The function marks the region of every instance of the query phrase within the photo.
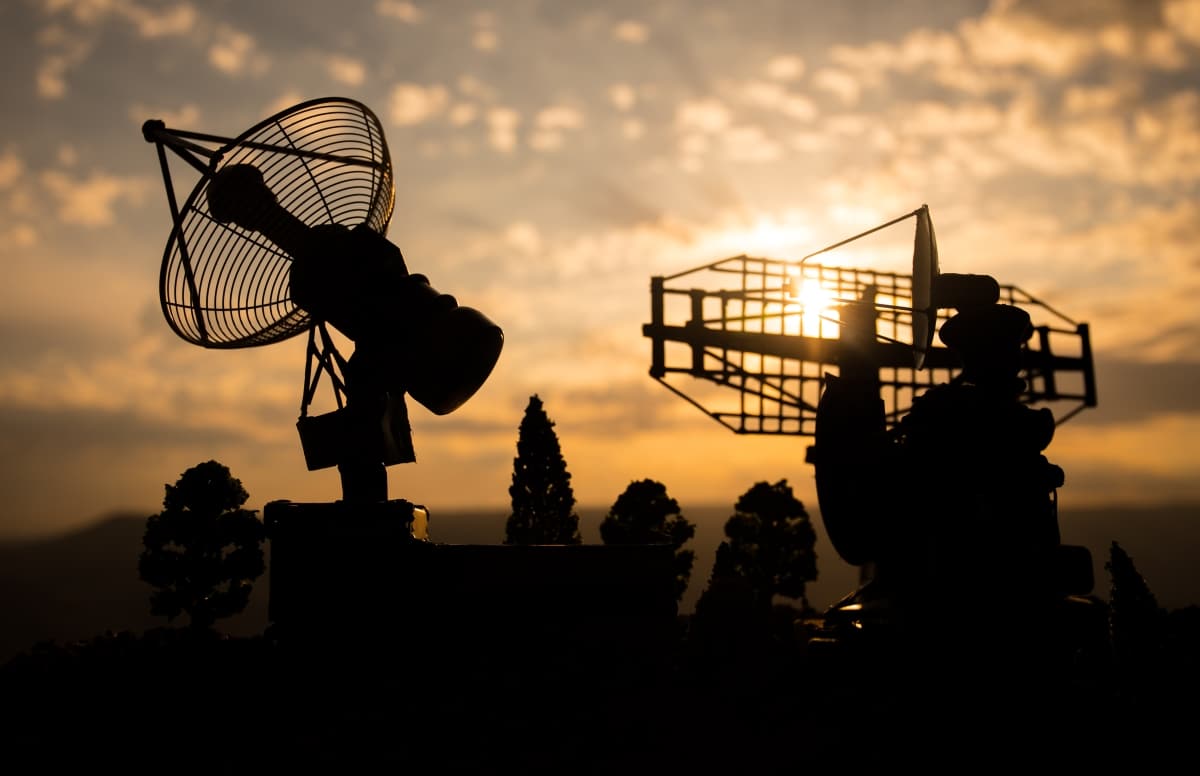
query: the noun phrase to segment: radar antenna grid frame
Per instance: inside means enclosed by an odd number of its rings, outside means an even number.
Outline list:
[[[934,334],[953,308],[940,292],[945,284],[984,281],[1002,302],[1030,312],[1036,332],[1023,352],[1024,403],[1068,404],[1068,411],[1055,413],[1059,424],[1097,403],[1089,324],[1077,322],[1017,286],[998,284],[988,276],[942,275],[929,207],[925,206],[793,261],[739,255],[666,276],[651,277],[651,320],[642,331],[651,341],[651,377],[726,428],[738,434],[815,436],[818,405],[828,377],[853,369],[870,373],[884,404],[884,424],[891,430],[908,410],[914,398],[935,385],[952,380],[960,371],[958,358],[950,349],[933,344]],[[911,275],[813,263],[807,260],[914,217],[916,221]],[[810,283],[819,288],[838,309],[838,318],[827,312],[808,315],[798,287]]]
[[[231,165],[252,165],[262,173],[266,186],[276,194],[283,209],[310,226],[337,225],[352,228],[363,225],[385,236],[394,208],[394,182],[390,156],[379,118],[365,105],[349,98],[327,97],[304,102],[274,114],[234,138],[166,127],[159,119],[143,124],[143,136],[156,145],[173,224],[164,252],[160,274],[160,300],[164,317],[174,332],[188,342],[208,348],[244,348],[275,343],[314,329],[311,315],[293,302],[288,288],[292,256],[259,233],[212,216],[206,191],[215,174]],[[183,204],[179,207],[165,149],[169,148],[202,174]]]

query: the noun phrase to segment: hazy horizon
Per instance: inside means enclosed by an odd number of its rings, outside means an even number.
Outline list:
[[[1110,543],[1115,540],[1130,555],[1160,599],[1160,605],[1176,608],[1200,603],[1200,573],[1192,560],[1200,554],[1200,535],[1194,529],[1200,518],[1200,501],[1153,505],[1116,504],[1100,507],[1066,505],[1059,509],[1063,543],[1086,546],[1092,553],[1096,595],[1107,598],[1107,575],[1104,568]],[[434,510],[431,506],[430,541],[449,544],[503,544],[508,507]],[[681,606],[686,610],[693,606],[708,579],[717,544],[723,540],[723,523],[733,512],[732,502],[728,505],[710,504],[682,505],[683,515],[696,524],[696,537],[685,546],[697,552],[691,582]],[[810,604],[821,610],[857,586],[859,570],[842,560],[828,543],[818,508],[806,502],[805,507],[817,533],[818,581],[809,585]],[[69,531],[32,536],[0,538],[0,548],[17,549],[67,539],[115,520],[141,520],[159,510],[144,513],[133,511],[109,512]],[[582,542],[601,544],[598,527],[609,506],[577,505]],[[135,542],[129,549],[132,558],[141,550]]]

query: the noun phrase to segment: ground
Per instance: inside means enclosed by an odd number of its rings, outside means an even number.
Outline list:
[[[681,639],[675,652],[652,659],[580,649],[573,654],[537,649],[564,645],[560,639],[525,639],[522,650],[490,651],[487,638],[449,648],[428,633],[382,645],[326,640],[314,647],[265,636],[232,638],[182,627],[106,635],[85,643],[41,646],[9,663],[1,671],[10,757],[51,766],[155,767],[172,762],[238,772],[294,766],[317,767],[419,766],[419,773],[529,773],[618,774],[797,773],[818,762],[855,772],[876,766],[981,767],[1001,760],[1100,764],[1135,757],[1140,763],[1183,750],[1184,740],[1171,737],[1196,722],[1182,702],[1198,685],[1193,675],[1167,689],[1121,686],[1113,676],[1021,678],[996,666],[903,663],[894,656],[820,655],[792,646],[748,653],[699,654]]]

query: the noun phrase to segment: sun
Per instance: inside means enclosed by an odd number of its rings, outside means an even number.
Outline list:
[[[839,325],[838,314],[839,301],[834,292],[825,286],[817,278],[799,277],[789,277],[787,283],[786,297],[796,306],[796,314],[789,316],[787,333],[810,337],[837,338]]]

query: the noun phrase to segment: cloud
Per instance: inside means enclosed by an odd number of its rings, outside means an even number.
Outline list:
[[[621,135],[628,140],[636,140],[642,137],[646,133],[646,128],[645,124],[642,120],[630,118],[625,120],[621,123]]]
[[[290,108],[303,102],[307,98],[302,94],[295,90],[287,90],[266,104],[261,110],[257,111],[257,115],[270,116]]]
[[[922,68],[937,70],[962,66],[966,57],[965,48],[961,36],[953,31],[918,28],[909,32],[897,43],[878,41],[863,45],[836,44],[830,48],[830,59],[834,66],[854,72],[866,83],[877,84],[884,73],[891,70],[910,73]]]
[[[788,92],[781,84],[763,81],[748,81],[737,86],[736,91],[745,102],[779,113],[791,119],[799,121],[810,121],[818,115],[816,107],[810,98]]]
[[[456,84],[457,88],[462,94],[480,101],[489,102],[493,102],[497,99],[497,94],[496,90],[474,75],[468,74],[463,74],[458,77]]]
[[[25,167],[23,161],[10,146],[0,153],[0,192],[16,185],[23,175]]]
[[[1092,31],[1066,28],[1045,23],[1041,18],[1018,11],[1009,13],[1003,5],[997,5],[979,18],[965,21],[959,30],[970,60],[987,67],[1000,68],[1026,66],[1054,77],[1063,77],[1077,70],[1100,49],[1101,45]]]
[[[539,151],[550,151],[560,149],[564,142],[564,130],[575,130],[583,127],[585,122],[584,116],[578,109],[567,106],[553,106],[540,110],[534,120],[534,129],[529,138],[529,147]]]
[[[38,243],[39,237],[37,230],[31,225],[23,223],[18,223],[6,228],[0,228],[0,247],[22,249],[32,247]]]
[[[608,89],[608,95],[611,102],[619,111],[628,111],[633,108],[637,100],[636,90],[630,85],[625,83],[612,84]]]
[[[512,223],[505,229],[504,236],[505,241],[512,247],[525,254],[536,255],[542,250],[542,240],[536,226],[526,221]]]
[[[261,75],[269,68],[269,59],[258,50],[254,36],[222,24],[215,32],[214,39],[208,50],[208,61],[215,69],[229,76],[240,77],[246,75]]]
[[[1200,397],[1194,387],[1200,384],[1200,362],[1190,361],[1144,362],[1098,354],[1096,358],[1096,371],[1098,408],[1086,411],[1072,425],[1098,425],[1129,424],[1165,415],[1174,416],[1183,414],[1200,415]]]
[[[360,86],[366,79],[366,67],[361,60],[349,57],[334,55],[327,58],[327,66],[330,76],[340,83],[351,86]]]
[[[166,7],[149,7],[134,0],[48,0],[41,5],[48,15],[64,15],[79,25],[85,27],[96,26],[115,17],[131,22],[142,37],[153,38],[186,34],[194,28],[197,20],[197,12],[189,3],[183,2]]]
[[[140,36],[149,39],[186,35],[197,27],[198,16],[195,10],[190,4],[182,3],[163,9],[151,9],[132,3],[117,6],[123,9],[126,18],[134,24]]]
[[[719,132],[730,126],[732,122],[732,114],[728,107],[718,98],[709,98],[686,100],[677,106],[675,114],[675,127],[682,132],[695,131],[711,134]]]
[[[649,38],[649,30],[647,26],[640,22],[632,20],[625,20],[616,24],[612,29],[612,35],[614,39],[625,43],[636,44],[641,44],[646,42]]]
[[[1116,183],[1138,185],[1159,185],[1196,180],[1200,173],[1200,95],[1186,90],[1157,99],[1135,99],[1127,91],[1099,89],[1068,91],[1063,116],[1058,118],[1036,93],[1026,92],[1009,102],[1003,124],[990,144],[1013,163],[1055,177],[1086,174]]]
[[[850,73],[836,68],[822,68],[814,74],[813,82],[816,87],[835,96],[845,105],[853,105],[858,102],[862,91],[862,86],[859,79]]]
[[[797,80],[802,76],[805,70],[805,62],[799,55],[779,55],[769,59],[764,70],[771,79],[786,81]]]
[[[121,202],[139,204],[151,186],[149,179],[138,177],[124,177],[98,172],[91,172],[86,179],[76,179],[58,171],[44,171],[40,177],[41,183],[57,202],[57,216],[61,223],[93,227],[110,225],[115,221],[115,206]]]
[[[972,101],[957,103],[921,101],[906,107],[902,121],[899,126],[900,131],[910,136],[965,136],[992,135],[1003,129],[1005,115],[990,102]]]
[[[1110,484],[1101,491],[1107,499],[1126,498],[1133,500],[1184,498],[1193,499],[1200,497],[1200,483],[1195,476],[1194,442],[1200,432],[1200,415],[1162,414],[1142,423],[1095,426],[1069,423],[1059,428],[1047,453],[1051,460],[1066,469],[1068,487],[1077,480],[1076,474],[1086,478],[1089,472],[1105,472],[1119,475],[1124,482]],[[1126,493],[1113,493],[1114,485],[1129,485],[1140,481],[1143,486]],[[1156,483],[1157,492],[1146,493],[1146,483]],[[1075,490],[1076,498],[1084,495]]]
[[[1091,0],[1085,4],[1062,3],[1055,0],[1008,0],[994,5],[993,10],[996,14],[1036,20],[1051,27],[1091,31],[1111,29],[1113,25],[1120,24],[1133,32],[1159,25],[1161,2],[1141,2],[1137,0]]]
[[[136,103],[131,108],[129,114],[132,120],[140,126],[145,120],[153,118],[161,119],[167,127],[188,129],[199,126],[201,116],[199,108],[194,103],[186,103],[176,108],[151,107],[141,103]]]
[[[567,106],[551,106],[540,111],[535,118],[535,127],[545,130],[580,129],[584,124],[584,116],[578,109]]]
[[[407,24],[418,24],[424,20],[424,12],[412,3],[405,0],[380,0],[376,4],[375,8],[378,15],[388,18],[392,18]]]
[[[694,413],[677,411],[690,409],[681,404],[677,397],[654,382],[639,375],[632,378],[613,381],[601,387],[572,387],[565,390],[557,400],[561,422],[567,425],[572,432],[583,432],[594,438],[627,438],[633,435],[643,435],[670,429],[685,429],[695,421]]]
[[[665,220],[666,214],[662,206],[655,204],[644,195],[637,192],[636,187],[626,183],[621,183],[615,176],[603,175],[587,179],[584,185],[577,187],[571,194],[571,200],[607,228],[625,229],[658,224]]]
[[[90,38],[59,25],[52,25],[38,32],[38,42],[41,46],[51,50],[38,63],[35,74],[35,85],[38,96],[44,99],[53,100],[63,98],[67,91],[66,77],[69,71],[79,66],[88,59],[94,49],[94,45]]]
[[[499,45],[499,36],[495,30],[486,28],[484,29],[478,29],[473,32],[471,41],[473,47],[477,50],[484,52],[491,52],[496,50]]]
[[[452,125],[458,127],[465,126],[473,122],[478,115],[478,109],[476,105],[468,102],[458,102],[451,107],[448,113],[448,117]]]
[[[1183,39],[1194,45],[1200,45],[1200,0],[1167,0],[1163,7],[1163,15],[1168,27]]]
[[[73,335],[70,328],[53,321],[43,325],[32,324],[33,335],[47,345],[40,353],[27,348],[20,363],[10,362],[0,369],[0,397],[7,408],[26,414],[62,411],[103,414],[133,414],[145,422],[199,429],[203,428],[266,444],[289,437],[293,432],[299,390],[295,371],[302,364],[304,342],[293,342],[268,349],[212,351],[188,346],[169,337],[164,326],[154,333],[129,335],[107,321],[92,325],[99,330],[89,335]],[[95,302],[112,308],[112,301],[102,297]],[[69,296],[70,289],[63,289],[59,297]],[[89,348],[92,337],[100,342]]]
[[[979,17],[967,17],[951,29],[916,28],[895,42],[877,41],[863,45],[834,45],[830,51],[831,62],[839,69],[856,77],[861,88],[881,86],[890,74],[900,74],[907,80],[920,73],[942,86],[980,96],[1019,90],[1038,78],[1060,83],[1082,75],[1090,68],[1107,68],[1114,74],[1127,74],[1129,66],[1178,71],[1192,60],[1180,43],[1195,34],[1195,0],[1167,3],[1161,17],[1155,3],[1135,3],[1115,0],[1084,5],[1066,3],[996,1]]]
[[[45,99],[58,99],[63,97],[66,92],[65,74],[70,65],[66,58],[58,56],[46,57],[40,64],[36,76],[36,86],[38,95]]]
[[[44,409],[23,407],[5,407],[0,412],[0,427],[8,445],[17,450],[30,450],[50,446],[53,439],[70,440],[71,445],[87,448],[98,447],[117,451],[137,446],[175,446],[206,445],[246,440],[234,429],[221,429],[144,417],[131,410],[106,411],[77,408]]]
[[[475,28],[472,34],[471,43],[472,47],[481,52],[494,52],[499,47],[499,35],[495,28],[496,22],[496,15],[489,11],[481,11],[475,13],[472,18],[472,22]]]
[[[393,88],[390,97],[390,107],[389,114],[391,121],[402,126],[410,126],[423,123],[442,113],[446,106],[449,98],[446,88],[439,84],[424,86],[414,83],[400,83]]]
[[[755,126],[740,126],[728,130],[722,137],[723,149],[727,158],[736,162],[764,163],[778,160],[783,154],[783,148],[776,140],[766,134],[762,128]]]
[[[487,113],[487,122],[489,130],[489,143],[494,149],[506,153],[511,153],[515,149],[517,139],[516,132],[521,120],[520,114],[511,108],[503,107],[493,107]]]
[[[1132,84],[1126,82],[1122,84],[1104,84],[1100,85],[1082,84],[1072,84],[1067,87],[1063,96],[1063,111],[1068,115],[1079,115],[1097,113],[1111,113],[1120,105],[1130,100]]]

